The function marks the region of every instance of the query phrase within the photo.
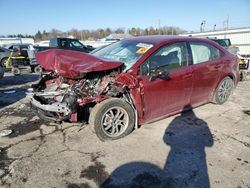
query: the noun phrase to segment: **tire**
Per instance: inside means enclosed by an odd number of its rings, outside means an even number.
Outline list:
[[[35,73],[41,74],[43,70],[41,66],[39,65],[35,67],[34,70]]]
[[[1,67],[6,67],[6,63],[8,59],[9,58],[3,58],[1,61]]]
[[[240,81],[245,81],[247,76],[247,73],[245,71],[241,71],[240,74]]]
[[[13,67],[12,69],[12,73],[16,76],[21,74],[21,70],[19,68]]]
[[[229,77],[225,77],[220,83],[217,88],[214,96],[214,103],[218,104],[222,104],[226,102],[231,94],[234,88],[234,84],[232,79]]]
[[[91,111],[89,119],[89,124],[95,125],[94,126],[95,132],[99,139],[102,141],[119,139],[126,136],[131,133],[134,127],[135,122],[135,118],[134,111],[130,104],[125,101],[121,99],[112,98],[104,101],[94,106],[94,107]]]

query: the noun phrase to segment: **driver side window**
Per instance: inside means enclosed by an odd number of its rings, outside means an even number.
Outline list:
[[[158,69],[169,71],[168,72],[177,68],[188,65],[187,64],[187,52],[186,43],[182,42],[181,43],[177,43],[169,45],[163,47],[147,59],[145,63],[142,64],[141,69],[141,74],[146,76],[150,76],[150,72],[153,70]]]

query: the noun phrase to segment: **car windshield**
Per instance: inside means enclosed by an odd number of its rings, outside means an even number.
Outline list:
[[[96,56],[107,60],[115,61],[119,61],[123,62],[125,66],[125,70],[127,70],[132,67],[131,66],[135,64],[138,59],[142,57],[142,55],[148,51],[149,49],[153,47],[153,45],[148,43],[142,43],[135,41],[124,40],[117,42],[101,49],[92,54]]]

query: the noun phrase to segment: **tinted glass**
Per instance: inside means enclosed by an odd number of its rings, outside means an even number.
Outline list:
[[[84,45],[78,41],[71,41],[70,43],[70,47],[75,48],[84,48]]]
[[[217,42],[218,44],[224,47],[228,47],[232,44],[231,43],[229,39],[214,39],[213,41]]]
[[[168,45],[162,48],[150,57],[141,67],[141,74],[144,75],[150,75],[150,70],[158,68],[162,69],[166,69],[168,71],[187,65],[187,51],[186,44],[184,43],[176,43],[174,44]]]
[[[60,47],[67,47],[67,40],[61,39],[60,40]]]

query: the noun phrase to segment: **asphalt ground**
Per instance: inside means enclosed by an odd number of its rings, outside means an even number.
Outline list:
[[[25,187],[29,188],[60,187],[74,188],[83,187],[181,187],[218,187],[237,188],[250,187],[250,79],[239,83],[229,101],[222,105],[207,104],[187,112],[170,117],[154,123],[142,125],[139,129],[135,130],[128,136],[122,139],[114,141],[102,142],[96,137],[92,125],[64,123],[60,125],[47,125],[32,113],[28,105],[25,93],[30,84],[36,80],[38,76],[29,73],[19,76],[14,76],[7,74],[0,81],[0,134],[4,129],[13,131],[9,136],[0,136],[0,187]]]

